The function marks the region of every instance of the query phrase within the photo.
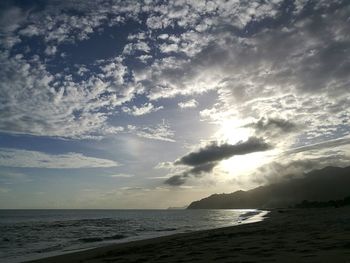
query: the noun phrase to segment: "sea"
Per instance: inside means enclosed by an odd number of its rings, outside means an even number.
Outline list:
[[[268,212],[254,209],[206,210],[190,210],[177,210],[0,210],[0,262],[7,263],[21,262],[36,259],[93,248],[115,243],[119,243],[193,231],[211,229],[261,221]]]

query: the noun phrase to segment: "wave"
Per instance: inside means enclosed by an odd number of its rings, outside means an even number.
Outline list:
[[[93,237],[89,237],[79,238],[78,241],[85,243],[99,242],[103,241],[112,240],[117,240],[127,238],[128,236],[120,234],[117,234],[112,236],[96,237],[98,236]]]
[[[239,219],[242,221],[246,220],[252,217],[261,213],[261,211],[257,210],[255,211],[249,211],[243,214],[239,215]]]

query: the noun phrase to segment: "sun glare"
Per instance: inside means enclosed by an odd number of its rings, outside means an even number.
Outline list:
[[[249,138],[252,134],[250,130],[251,129],[245,128],[243,127],[244,123],[242,121],[236,120],[230,119],[232,120],[225,120],[219,125],[221,126],[217,133],[216,132],[215,136],[219,141],[223,141],[228,143],[231,144],[235,144],[241,141],[245,141],[249,139]]]
[[[228,180],[233,178],[237,179],[243,176],[247,179],[247,177],[253,173],[261,166],[271,161],[272,155],[267,152],[257,152],[253,153],[244,155],[233,156],[232,158],[225,160],[220,163],[220,167],[222,171],[226,174]]]

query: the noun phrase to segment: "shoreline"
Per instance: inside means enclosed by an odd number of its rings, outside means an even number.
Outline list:
[[[215,228],[203,229],[188,231],[170,232],[165,234],[161,234],[145,236],[137,237],[138,236],[131,237],[125,238],[127,239],[122,239],[116,242],[111,242],[84,248],[79,248],[70,250],[45,253],[44,255],[40,255],[34,256],[32,255],[27,258],[23,257],[13,262],[35,262],[67,255],[79,253],[83,253],[92,250],[97,250],[121,245],[135,242],[152,240],[165,237],[170,237],[183,234],[191,234],[199,232],[207,231],[224,228],[230,227],[234,227],[239,226],[245,224],[249,224],[265,220],[266,216],[269,212],[268,210],[252,209],[232,209],[235,210],[248,210],[240,216],[241,220],[237,222],[233,225],[227,226],[222,226]],[[21,261],[21,259],[24,260],[26,261]]]
[[[32,257],[25,261],[18,261],[21,262],[48,262],[44,260],[50,260],[54,258],[59,258],[75,254],[83,254],[90,251],[95,251],[99,254],[99,250],[103,251],[106,249],[112,249],[118,246],[125,245],[130,243],[130,245],[136,244],[136,242],[149,242],[156,241],[159,239],[181,235],[190,235],[203,232],[214,230],[240,226],[242,225],[249,224],[257,223],[266,220],[267,216],[270,212],[270,210],[254,209],[257,211],[249,211],[243,214],[241,220],[234,225],[217,227],[217,228],[204,229],[182,232],[177,232],[169,233],[162,235],[153,236],[136,238],[136,237],[127,238],[126,240],[120,240],[116,242],[93,247],[76,249],[70,251],[56,252],[51,253],[44,255],[40,257]],[[232,209],[235,210],[255,210],[253,209]],[[59,260],[56,262],[60,262]]]
[[[49,263],[64,262],[87,262],[91,263],[104,262],[211,262],[215,261],[224,262],[336,262],[348,263],[350,258],[350,224],[350,208],[328,208],[326,209],[273,209],[263,221],[207,230],[176,234],[148,239],[116,244],[30,261],[25,262],[45,262]]]

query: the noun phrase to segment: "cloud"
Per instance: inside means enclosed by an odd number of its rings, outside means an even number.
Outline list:
[[[190,174],[195,175],[199,175],[203,173],[207,173],[212,171],[213,169],[217,164],[217,162],[209,162],[207,163],[206,163],[194,166],[194,167],[187,171],[189,175]]]
[[[45,54],[49,56],[51,56],[55,55],[57,51],[57,47],[55,46],[47,46],[45,50]]]
[[[2,46],[5,48],[10,49],[17,44],[21,42],[21,39],[13,33],[15,31],[19,29],[27,18],[28,13],[22,11],[21,8],[16,7],[12,6],[6,7],[6,3],[4,8],[4,6],[2,6],[2,10],[0,12],[0,31],[2,35],[1,37],[0,46]]]
[[[140,137],[150,139],[164,141],[171,142],[175,142],[174,136],[174,132],[175,131],[171,130],[170,125],[165,122],[164,123],[153,126],[144,126],[140,127],[132,125],[127,125],[128,132],[136,135]]]
[[[107,61],[102,63],[101,67],[105,70],[105,80],[93,74],[86,80],[74,82],[70,76],[63,76],[51,74],[40,61],[35,60],[28,63],[21,54],[11,58],[6,53],[0,53],[0,60],[4,64],[4,69],[0,74],[1,81],[0,86],[2,97],[1,109],[0,130],[9,133],[27,134],[43,136],[52,136],[70,138],[89,138],[98,135],[104,135],[110,127],[107,123],[108,116],[110,115],[106,109],[111,109],[122,104],[124,100],[129,100],[132,95],[134,88],[130,88],[127,93],[126,89],[119,93],[110,87],[114,85],[122,85],[121,81],[124,74],[124,69],[118,58],[111,62]]]
[[[137,43],[130,43],[125,46],[123,52],[124,55],[130,55],[136,52],[137,51],[143,51],[144,53],[148,53],[152,50],[151,49],[147,43],[142,41],[138,41]]]
[[[291,149],[285,152],[286,155],[293,154],[310,151],[316,151],[324,149],[330,149],[332,148],[350,144],[350,140],[349,136],[344,138],[337,139],[325,141],[320,143],[309,145],[304,146]]]
[[[154,112],[155,112],[164,108],[163,106],[155,107],[154,106],[152,103],[146,103],[142,105],[140,106],[142,107],[132,106],[131,108],[125,107],[123,107],[123,111],[131,115],[136,116],[140,116]]]
[[[173,176],[164,181],[165,184],[173,186],[178,186],[183,185],[186,181],[186,177],[188,176],[180,175],[176,175],[174,176]]]
[[[289,158],[280,158],[268,164],[258,168],[256,172],[251,176],[253,182],[260,184],[258,185],[267,184],[271,184],[285,180],[293,178],[303,177],[307,173],[313,170],[317,169],[321,169],[328,166],[345,167],[349,165],[349,155],[341,151],[331,152],[320,154],[316,156],[294,156],[289,155]]]
[[[285,151],[275,157],[272,162],[266,164],[256,169],[252,176],[253,181],[262,184],[268,184],[273,183],[293,177],[299,177],[304,176],[304,174],[316,169],[320,169],[329,166],[344,167],[349,166],[350,154],[350,143],[349,136],[341,139],[331,140],[316,144],[296,148]]]
[[[192,108],[196,108],[198,106],[198,102],[194,99],[193,99],[183,102],[178,103],[178,106],[182,109]]]
[[[131,174],[119,173],[118,174],[114,174],[108,175],[108,177],[117,178],[130,178],[135,176]]]
[[[114,167],[119,166],[118,162],[111,160],[92,157],[86,156],[82,154],[78,153],[54,154],[49,154],[41,152],[36,151],[22,150],[7,148],[0,148],[0,166],[7,167],[35,168],[43,168],[66,169],[87,168],[110,167]]]
[[[272,147],[260,138],[250,137],[247,141],[238,143],[234,145],[228,144],[227,143],[219,145],[215,143],[209,145],[203,148],[196,152],[192,152],[184,156],[175,163],[180,164],[192,166],[196,166],[211,162],[215,162],[223,160],[231,157],[235,155],[242,155],[260,151],[266,151]]]
[[[60,68],[69,56],[51,57],[56,54],[62,54],[61,49],[63,43],[69,47],[73,44],[80,45],[80,41],[89,39],[91,35],[95,34],[98,27],[101,33],[101,26],[114,26],[123,22],[120,13],[114,15],[113,7],[104,3],[74,3],[62,2],[60,3],[50,3],[39,9],[34,8],[29,11],[25,11],[26,8],[11,6],[15,3],[9,4],[9,8],[0,11],[0,30],[6,34],[1,33],[0,45],[4,44],[0,56],[0,62],[5,70],[0,72],[1,107],[0,130],[7,133],[27,134],[41,136],[50,136],[79,139],[84,138],[99,138],[106,134],[105,129],[110,129],[107,120],[116,107],[131,99],[136,88],[125,85],[124,78],[128,74],[121,58],[117,56],[111,59],[95,61],[94,70],[90,71],[92,65],[85,65],[84,78],[81,78],[82,71],[77,72],[68,67],[64,70]],[[22,41],[33,43],[28,46],[17,45]],[[130,10],[120,12],[127,12],[126,17],[134,12]],[[25,53],[31,50],[35,52],[34,56]],[[52,64],[60,70],[52,70]],[[11,49],[17,44],[16,51]],[[8,23],[8,17],[11,17],[11,23]],[[33,37],[36,37],[34,41],[30,42]],[[65,10],[70,10],[69,15]]]
[[[262,117],[257,122],[249,123],[243,127],[252,128],[257,136],[264,136],[271,139],[278,140],[282,137],[286,139],[288,134],[294,133],[299,131],[301,127],[295,123],[285,119],[277,118],[268,118]]]
[[[326,135],[324,128],[320,129],[326,122],[330,125],[327,132],[340,137],[338,128],[342,122],[347,122],[348,110],[344,108],[345,103],[343,94],[347,89],[348,78],[341,74],[348,68],[348,61],[343,60],[340,53],[347,53],[350,45],[349,38],[341,36],[346,31],[345,24],[341,21],[348,9],[340,7],[331,10],[324,6],[321,11],[315,7],[311,14],[305,14],[301,17],[296,17],[294,22],[288,25],[281,23],[275,27],[256,32],[240,41],[233,37],[220,48],[226,52],[226,57],[219,58],[226,68],[219,71],[223,77],[218,89],[221,103],[216,105],[213,110],[224,113],[232,112],[232,117],[260,119],[264,116],[278,116],[282,114],[281,118],[287,120],[291,118],[304,125],[295,130],[295,137],[288,138],[288,141],[296,140],[302,133],[313,133],[313,137]],[[274,133],[283,130],[265,120],[261,122],[260,129],[271,128],[275,126]],[[214,60],[214,48],[208,55],[212,64],[219,59]],[[335,37],[330,41],[324,37],[329,33]],[[338,59],[342,61],[339,66]],[[330,59],[330,64],[325,60]],[[232,48],[229,52],[228,46]]]
[[[172,162],[161,162],[157,164],[154,168],[155,169],[170,169],[174,166]]]
[[[255,152],[264,151],[268,150],[272,147],[260,138],[251,137],[247,141],[238,143],[233,145],[227,143],[223,144],[212,143],[203,148],[198,151],[189,153],[178,160],[173,164],[178,165],[184,165],[193,167],[184,171],[179,174],[174,175],[167,179],[164,183],[169,185],[176,186],[184,184],[188,178],[192,175],[196,177],[200,176],[203,174],[211,172],[215,166],[217,166],[220,161],[224,160],[236,155],[243,155]]]
[[[287,133],[295,130],[296,126],[297,125],[287,120],[278,118],[266,118],[262,117],[258,122],[247,125],[245,126],[250,127],[252,127],[258,131],[260,131],[265,132],[266,130],[273,129],[278,129],[285,133]]]

